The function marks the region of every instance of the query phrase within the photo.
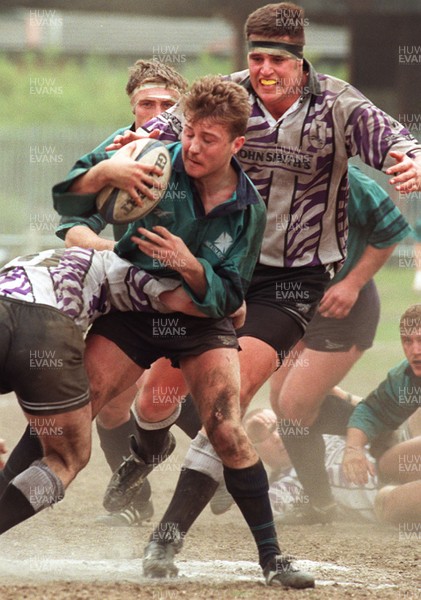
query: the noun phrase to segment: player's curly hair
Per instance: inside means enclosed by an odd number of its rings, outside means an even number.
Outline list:
[[[251,110],[246,90],[241,86],[220,76],[206,76],[193,83],[189,91],[181,100],[181,106],[186,117],[193,122],[204,119],[208,119],[226,126],[231,135],[232,139],[245,134]]]
[[[399,326],[401,335],[403,335],[409,331],[413,331],[421,328],[421,304],[414,304],[406,309],[400,318],[400,322]]]
[[[188,87],[188,82],[172,67],[156,60],[138,60],[129,69],[129,79],[126,86],[126,92],[129,96],[139,85],[151,83],[156,83],[158,87],[172,88],[177,89],[181,95],[185,93]]]
[[[250,14],[247,19],[245,25],[245,31],[246,39],[249,39],[251,35],[257,35],[266,38],[270,38],[289,37],[293,42],[303,44],[305,43],[304,27],[306,19],[304,17],[304,9],[298,5],[288,2],[268,4],[259,8]]]

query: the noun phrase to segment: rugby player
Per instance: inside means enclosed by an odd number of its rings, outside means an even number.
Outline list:
[[[413,231],[385,191],[374,181],[362,173],[357,167],[350,165],[348,171],[350,194],[348,207],[349,233],[347,244],[347,258],[342,268],[331,281],[315,315],[303,338],[288,356],[281,367],[271,378],[271,404],[279,414],[281,409],[285,416],[279,421],[279,429],[285,446],[310,502],[298,506],[284,517],[283,524],[309,524],[332,521],[336,515],[336,503],[332,495],[327,470],[315,469],[313,456],[324,456],[324,446],[322,434],[331,432],[321,430],[318,416],[321,403],[331,388],[340,382],[368,348],[372,346],[380,316],[380,303],[373,277],[388,259],[399,242],[412,235]]]
[[[32,451],[22,459],[23,468],[11,481],[0,487],[0,534],[64,498],[65,490],[77,474],[88,463],[91,446],[91,408],[88,380],[84,366],[84,334],[95,319],[113,310],[124,311],[145,311],[158,315],[153,306],[163,306],[160,302],[168,302],[165,308],[169,310],[184,310],[199,318],[201,314],[181,287],[179,281],[168,278],[161,281],[117,256],[114,252],[77,248],[49,250],[15,259],[0,270],[0,394],[15,392],[19,403],[29,423],[27,434],[34,439]],[[0,446],[0,453],[5,451],[3,440]]]
[[[349,420],[343,466],[344,474],[350,482],[359,485],[368,481],[369,477],[375,475],[375,467],[368,461],[364,451],[366,444],[370,443],[374,448],[378,474],[384,484],[391,483],[381,490],[376,503],[376,507],[379,518],[389,523],[420,523],[421,519],[421,470],[420,466],[421,448],[421,436],[402,440],[399,444],[388,447],[387,443],[377,443],[385,432],[397,430],[403,423],[421,407],[421,303],[409,307],[402,315],[399,323],[400,337],[405,359],[388,372],[386,379],[361,402],[357,405]]]
[[[154,361],[163,356],[171,358],[173,365],[180,367],[195,401],[208,436],[222,461],[227,486],[243,514],[256,541],[260,564],[267,584],[301,588],[314,587],[314,577],[295,568],[280,552],[270,506],[266,472],[242,428],[239,401],[239,378],[238,343],[232,321],[227,317],[241,306],[259,253],[265,222],[264,203],[233,157],[242,147],[250,111],[247,92],[236,83],[210,77],[197,81],[181,102],[186,118],[181,144],[169,146],[173,166],[170,184],[158,207],[143,219],[134,223],[116,246],[117,253],[146,269],[159,267],[165,273],[174,271],[183,277],[183,285],[197,307],[210,318],[204,320],[177,314],[168,327],[145,313],[116,313],[97,320],[89,333],[85,358],[95,412],[141,375]],[[94,211],[96,194],[104,184],[104,178],[96,176],[99,169],[76,166],[65,180],[53,188],[55,207],[60,211],[76,214],[86,212],[89,198]],[[131,468],[141,464],[152,467],[169,454],[173,447],[173,437],[164,429],[146,431],[140,449],[133,443]],[[174,539],[178,531],[169,524],[159,534],[158,540]],[[101,169],[107,171],[106,157],[99,155],[96,162]]]

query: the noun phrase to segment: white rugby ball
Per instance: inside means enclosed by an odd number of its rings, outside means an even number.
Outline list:
[[[162,176],[150,175],[154,181],[163,187],[152,186],[153,200],[139,193],[142,202],[141,206],[136,203],[127,192],[112,186],[106,186],[99,192],[96,198],[96,205],[98,211],[109,224],[127,224],[142,218],[154,209],[161,199],[165,192],[171,175],[171,162],[169,153],[165,145],[157,139],[145,138],[132,143],[133,148],[130,156],[136,161],[145,165],[157,165],[163,172]],[[124,147],[116,152],[114,156],[123,151],[128,152]]]

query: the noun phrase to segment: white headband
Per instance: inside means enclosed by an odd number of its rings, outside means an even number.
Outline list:
[[[144,90],[157,88],[162,91],[149,95],[148,97],[152,98],[172,100],[172,101],[177,102],[179,99],[181,94],[178,90],[174,88],[170,88],[162,87],[159,82],[154,83],[150,83],[142,84],[138,86],[131,92],[130,97],[130,103],[133,111],[138,102],[137,97],[139,93]]]

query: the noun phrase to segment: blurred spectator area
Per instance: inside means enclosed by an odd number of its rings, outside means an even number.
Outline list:
[[[62,56],[81,58],[98,55],[111,60],[122,58],[127,65],[142,57],[165,61],[167,55],[171,54],[171,65],[177,69],[177,55],[183,63],[205,52],[222,57],[231,57],[235,46],[235,32],[231,21],[220,18],[200,18],[139,16],[135,14],[119,14],[59,11],[55,8],[42,10],[15,7],[4,11],[0,2],[0,52],[12,58],[28,51],[56,51]],[[18,254],[63,244],[53,233],[58,219],[52,207],[51,186],[62,179],[78,157],[94,147],[111,132],[109,128],[90,128],[42,125],[16,129],[2,122],[0,114],[0,134],[2,141],[0,148],[0,204],[2,208],[0,223],[0,264]],[[399,96],[406,102],[413,96],[398,91],[407,89],[409,77],[412,88],[417,89],[413,75],[415,68],[419,81],[421,65],[399,65],[398,21],[391,10],[361,18],[357,15],[357,4],[362,12],[378,5],[377,0],[348,0],[356,11],[344,18],[343,2],[302,0],[310,15],[310,26],[306,31],[306,52],[315,65],[329,72],[329,66],[345,65],[349,70],[351,80],[368,96],[398,119],[400,111],[412,121],[419,112],[419,97],[416,111],[411,107],[399,109],[396,103]],[[363,166],[364,170],[385,187],[412,224],[421,215],[420,194],[400,198],[394,193],[383,174]],[[406,19],[402,27],[405,51],[414,48],[411,37],[405,37],[411,15],[401,10],[401,16]],[[413,25],[419,24],[419,7],[414,12]],[[391,38],[389,33],[393,24],[396,36]],[[382,61],[378,60],[378,49],[382,52]],[[409,0],[408,6],[414,7],[413,1]],[[382,6],[389,6],[389,0]]]
[[[16,9],[0,13],[0,51],[10,53],[20,53],[29,50],[43,50],[54,49],[65,55],[74,56],[98,55],[110,57],[119,56],[127,57],[129,61],[142,57],[147,58],[155,55],[164,60],[164,53],[176,52],[184,56],[193,57],[205,52],[225,56],[232,56],[234,35],[233,29],[227,20],[216,18],[173,18],[129,15],[123,14],[94,13],[31,9]],[[349,53],[349,35],[346,27],[314,24],[307,34],[307,46],[310,52],[327,61],[344,61]]]
[[[63,242],[53,234],[58,223],[58,216],[53,207],[51,189],[54,184],[64,179],[66,174],[78,157],[96,146],[99,142],[110,134],[109,128],[74,128],[43,125],[26,128],[17,128],[0,126],[0,138],[2,142],[0,149],[0,202],[2,217],[0,221],[0,265],[18,254],[29,253],[42,249],[62,246]]]

